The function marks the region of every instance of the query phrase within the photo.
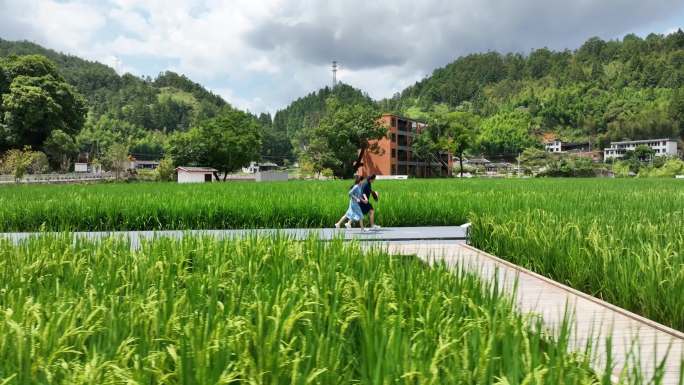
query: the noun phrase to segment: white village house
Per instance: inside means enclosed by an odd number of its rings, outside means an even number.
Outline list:
[[[649,139],[647,140],[621,141],[617,142],[611,142],[610,147],[604,149],[604,160],[619,158],[623,157],[627,151],[634,151],[638,146],[643,145],[647,146],[654,150],[656,156],[678,156],[677,141],[672,139]]]
[[[82,162],[77,162],[75,163],[74,164],[74,172],[77,173],[90,173],[97,174],[102,173],[102,166],[99,164],[90,163]]]
[[[213,168],[205,167],[192,167],[182,166],[176,168],[178,178],[177,179],[178,183],[197,183],[212,182],[214,174],[217,170]]]
[[[241,168],[244,173],[254,174],[260,172],[276,170],[278,169],[278,165],[274,163],[270,162],[261,162],[251,161],[249,166]]]
[[[159,166],[160,162],[158,161],[153,161],[143,160],[131,159],[129,169],[134,170],[142,170],[140,169],[152,170],[156,169]]]
[[[89,170],[89,165],[88,163],[80,162],[76,162],[78,163],[74,163],[74,172],[79,173],[87,173]]]
[[[581,153],[586,153],[591,151],[591,146],[589,142],[569,142],[563,141],[559,139],[552,139],[544,142],[546,152],[555,153],[564,153],[568,152]]]

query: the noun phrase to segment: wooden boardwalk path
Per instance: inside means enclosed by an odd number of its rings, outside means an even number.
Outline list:
[[[645,382],[656,373],[656,366],[663,359],[665,364],[662,368],[663,384],[670,385],[680,384],[679,380],[684,356],[684,334],[639,316],[495,257],[465,244],[467,231],[464,227],[413,227],[409,228],[386,228],[365,233],[357,229],[350,230],[326,229],[274,229],[240,230],[144,231],[120,232],[75,232],[74,236],[92,239],[101,239],[113,236],[129,237],[132,247],[139,247],[141,240],[159,237],[171,237],[178,238],[190,235],[202,235],[220,238],[278,235],[300,240],[316,237],[322,240],[342,239],[360,241],[366,247],[382,247],[395,254],[415,255],[431,264],[442,262],[453,268],[461,268],[474,273],[486,280],[498,279],[503,289],[514,295],[520,312],[540,314],[548,330],[557,330],[567,313],[572,313],[573,327],[573,347],[582,352],[587,341],[591,341],[595,349],[597,371],[602,372],[608,352],[605,345],[607,337],[612,337],[613,374],[616,379],[625,367],[634,362],[629,355],[638,355]],[[32,233],[0,233],[0,238],[16,243],[42,234]]]
[[[268,236],[277,235],[299,240],[315,237],[321,240],[332,240],[338,238],[348,240],[389,242],[394,241],[466,241],[466,229],[459,226],[437,226],[435,227],[416,227],[384,228],[364,232],[357,228],[350,229],[339,229],[304,228],[296,229],[245,229],[223,230],[180,230],[146,231],[74,232],[69,234],[76,237],[96,240],[116,236],[129,238],[133,247],[137,247],[141,240],[163,237],[181,238],[185,236],[209,236],[223,239],[228,238],[242,238],[252,236]],[[0,233],[0,239],[6,239],[15,243],[34,237],[46,234],[62,234],[60,233],[24,233]]]
[[[568,311],[572,313],[573,327],[572,344],[581,352],[589,339],[595,348],[595,368],[600,372],[605,366],[605,361],[608,353],[605,342],[608,336],[612,337],[613,378],[617,380],[621,371],[634,363],[637,356],[645,380],[651,379],[656,372],[656,366],[664,360],[662,384],[679,385],[684,355],[684,334],[551,280],[462,243],[418,242],[392,242],[387,245],[389,253],[415,255],[431,264],[442,262],[451,267],[464,269],[477,274],[484,279],[498,279],[504,290],[515,294],[515,299],[521,312],[541,314],[545,326],[551,330],[557,330]]]

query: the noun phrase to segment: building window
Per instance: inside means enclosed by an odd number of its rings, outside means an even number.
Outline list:
[[[396,149],[391,149],[391,156],[392,158],[396,158]]]
[[[401,146],[407,146],[408,144],[407,136],[405,135],[399,135],[398,138],[398,145]]]
[[[391,120],[391,127],[396,127],[397,123],[396,118],[392,117]]]
[[[396,143],[397,137],[396,139],[396,135],[397,134],[393,133],[391,135],[391,141],[394,143]]]
[[[401,161],[407,161],[408,159],[408,155],[407,151],[403,150],[399,150],[398,153],[398,160]]]
[[[408,131],[407,124],[408,126],[408,122],[402,119],[399,119],[398,122],[398,130],[401,131]]]

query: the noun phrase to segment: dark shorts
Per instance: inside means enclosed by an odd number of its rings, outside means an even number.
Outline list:
[[[359,204],[364,215],[369,213],[373,208],[372,204],[368,203],[366,204],[361,202]]]

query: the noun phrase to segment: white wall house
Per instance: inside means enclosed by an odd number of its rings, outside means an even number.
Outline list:
[[[85,173],[100,174],[102,171],[102,166],[99,164],[88,163],[82,162],[76,162],[78,163],[74,163],[74,172],[77,173]]]
[[[610,147],[604,149],[604,160],[622,158],[627,151],[634,151],[639,145],[645,145],[654,150],[656,156],[678,156],[677,142],[676,140],[668,139],[650,139],[648,140],[622,141],[618,142],[611,142]]]
[[[562,152],[562,141],[555,139],[556,140],[549,141],[545,143],[545,148],[547,152],[556,153],[558,153]]]
[[[217,172],[217,170],[213,168],[201,167],[189,167],[184,166],[180,167],[177,167],[176,170],[178,178],[177,179],[178,183],[197,183],[212,182],[214,172]]]
[[[135,160],[131,160],[129,168],[133,170],[146,169],[152,170],[156,169],[159,165],[159,162],[157,161]]]
[[[260,171],[255,174],[255,181],[258,182],[284,181],[288,181],[288,172],[267,171],[263,172]]]
[[[274,163],[270,162],[265,162],[261,163],[252,161],[248,167],[243,167],[242,170],[245,173],[250,173],[252,174],[260,172],[276,170],[278,169],[278,165]]]
[[[74,164],[74,172],[81,173],[87,173],[89,170],[88,163],[80,163],[80,162]]]

